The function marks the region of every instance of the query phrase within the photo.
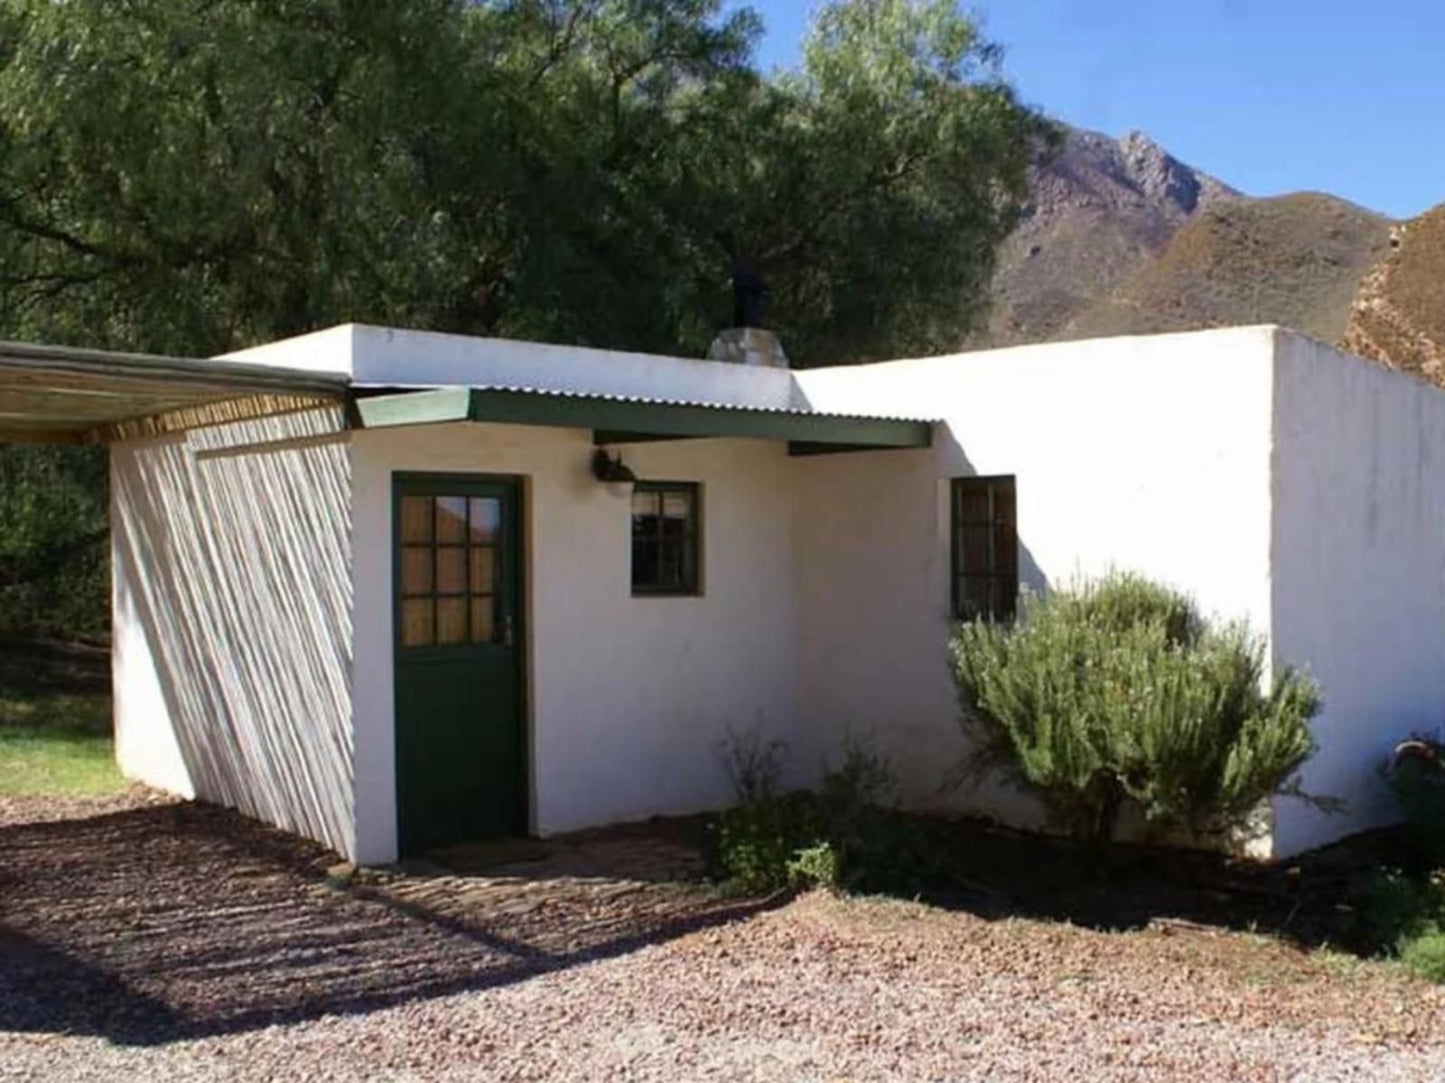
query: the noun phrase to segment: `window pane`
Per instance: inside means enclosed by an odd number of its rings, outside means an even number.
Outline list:
[[[433,588],[432,563],[432,550],[428,547],[407,547],[402,550],[402,565],[401,569],[402,591],[403,595],[420,595],[432,593]]]
[[[991,528],[984,526],[963,526],[958,529],[958,557],[959,565],[955,572],[961,574],[977,574],[991,572],[989,545]]]
[[[959,593],[960,612],[958,616],[964,619],[972,619],[990,614],[993,606],[993,580],[983,577],[966,577],[960,580]]]
[[[436,538],[437,542],[460,543],[465,541],[467,509],[467,502],[465,497],[437,497],[435,501],[436,507]]]
[[[657,585],[664,587],[678,588],[684,585],[682,565],[682,544],[670,540],[659,546]]]
[[[999,577],[994,580],[993,614],[996,618],[1003,619],[1012,617],[1015,613],[1017,597],[1017,589],[1016,580],[1008,577]]]
[[[401,504],[401,540],[403,544],[430,543],[432,536],[432,517],[431,498],[423,496],[403,496]]]
[[[495,550],[490,547],[480,546],[470,549],[470,589],[473,594],[492,593],[495,589]]]
[[[632,498],[632,512],[634,519],[634,532],[638,527],[640,519],[645,519],[649,521],[660,513],[661,495],[658,491],[640,490],[634,490]]]
[[[461,547],[444,547],[436,549],[436,593],[441,594],[463,594],[467,592],[466,575],[466,550]]]
[[[433,643],[433,603],[429,598],[402,601],[402,647],[426,646]]]
[[[437,600],[437,643],[442,644],[451,644],[463,642],[467,639],[467,600],[463,598],[443,598]]]
[[[659,568],[658,547],[655,541],[634,536],[632,551],[632,586],[645,588],[657,585],[659,577]]]
[[[660,520],[660,537],[665,544],[680,548],[688,533],[688,525],[686,520],[665,517]]]
[[[471,614],[471,638],[474,643],[490,643],[495,639],[494,599],[490,597],[475,597],[470,600]]]
[[[685,521],[691,514],[691,506],[692,502],[690,493],[679,491],[670,491],[662,494],[662,514],[669,520]]]
[[[956,482],[957,490],[957,514],[959,523],[986,523],[990,521],[989,493],[989,484],[978,479],[960,479]]]
[[[1010,524],[1002,524],[994,527],[994,566],[992,570],[998,573],[1015,577],[1017,570],[1017,538],[1016,529]]]
[[[1016,500],[1013,479],[999,479],[994,486],[994,519],[996,523],[1012,524],[1016,523]]]
[[[469,506],[469,520],[471,540],[475,542],[490,542],[495,539],[501,520],[500,501],[494,498],[471,498]]]

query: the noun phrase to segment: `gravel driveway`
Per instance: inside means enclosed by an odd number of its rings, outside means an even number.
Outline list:
[[[0,1078],[77,1080],[530,1079],[925,1080],[1445,1080],[1445,996],[1387,967],[1298,951],[1259,938],[1170,926],[1114,934],[1026,920],[996,921],[904,903],[808,895],[778,908],[720,898],[700,883],[671,879],[688,871],[676,848],[635,839],[593,841],[545,860],[469,875],[369,875],[343,882],[324,875],[334,856],[215,808],[154,800],[141,792],[107,803],[0,799]]]

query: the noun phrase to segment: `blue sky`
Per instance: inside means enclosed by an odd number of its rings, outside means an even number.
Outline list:
[[[1305,189],[1329,192],[1396,217],[1410,216],[1445,200],[1445,0],[1196,0],[1188,4],[1151,0],[967,0],[964,5],[981,17],[988,36],[1006,47],[1005,69],[1025,101],[1069,123],[1118,135],[1135,128],[1147,132],[1176,156],[1255,196]],[[811,0],[750,0],[768,25],[759,60],[767,67],[795,64],[813,5]]]

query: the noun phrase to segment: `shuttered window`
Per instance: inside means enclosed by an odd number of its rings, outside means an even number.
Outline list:
[[[952,608],[955,619],[970,620],[982,617],[999,620],[1012,618],[1015,612],[1018,592],[1018,552],[1015,480],[1013,476],[960,477],[953,480],[951,490],[952,516]]]

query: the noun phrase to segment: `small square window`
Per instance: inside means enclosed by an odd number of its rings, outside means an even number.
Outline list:
[[[399,530],[400,641],[403,648],[430,648],[475,643],[499,643],[497,595],[502,574],[498,561],[502,505],[497,497],[403,494],[400,501]]]
[[[637,482],[632,496],[632,592],[641,595],[693,595],[699,593],[699,554],[700,488],[694,483],[668,482]]]
[[[958,620],[986,619],[1005,620],[1014,617],[1018,593],[1018,552],[1015,479],[1011,476],[954,478],[951,490],[952,612]]]

